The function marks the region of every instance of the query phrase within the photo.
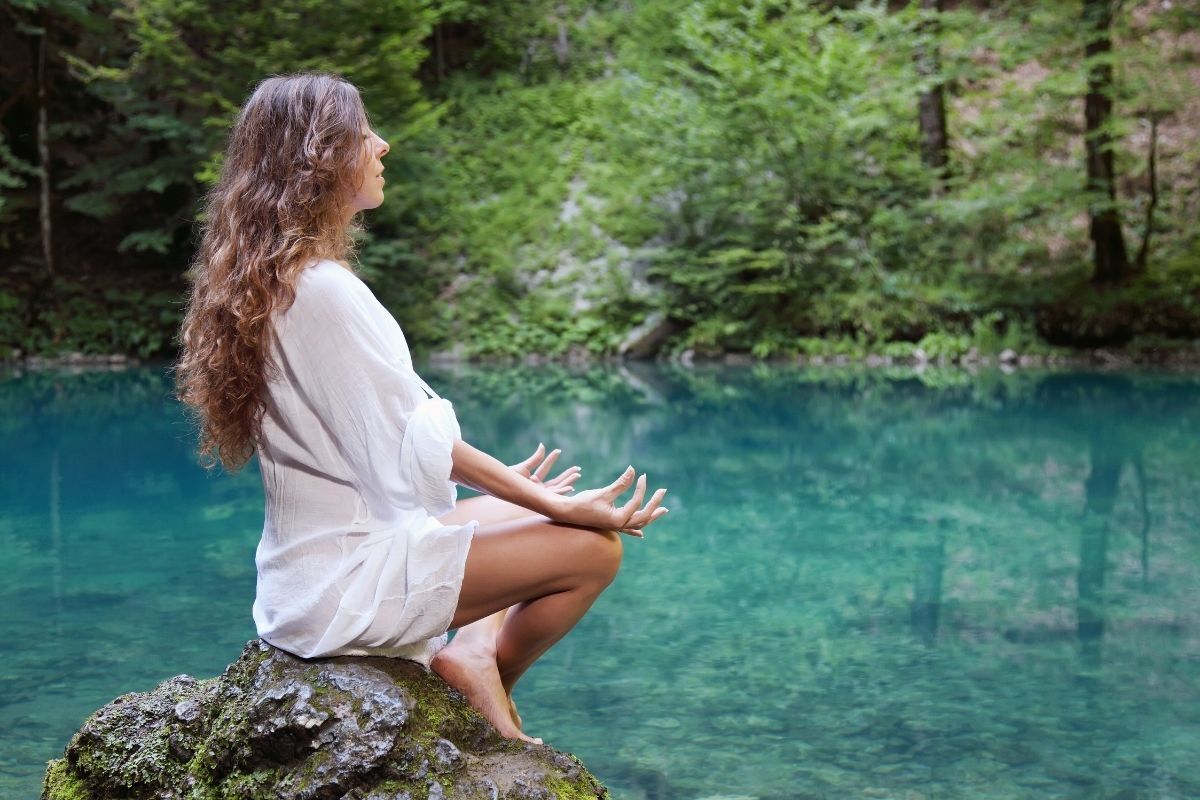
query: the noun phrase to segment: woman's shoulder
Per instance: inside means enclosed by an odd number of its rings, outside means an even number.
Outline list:
[[[332,302],[348,297],[373,306],[376,302],[375,295],[361,277],[349,266],[342,262],[322,258],[311,263],[301,271],[296,283],[297,295],[304,293],[318,300],[329,298]]]
[[[312,262],[300,271],[296,287],[314,288],[318,290],[335,291],[354,291],[369,290],[359,276],[347,265],[342,262],[329,259],[319,259]]]
[[[369,329],[373,331],[398,327],[396,321],[374,294],[370,287],[348,266],[337,261],[326,259],[314,261],[302,269],[295,283],[295,296],[288,307],[280,309],[281,324],[304,327],[316,326],[329,331],[329,326],[348,327],[352,329]]]
[[[408,363],[407,345],[399,325],[366,284],[345,264],[330,260],[319,260],[308,264],[297,276],[293,300],[289,306],[278,309],[278,316],[273,320],[277,334],[284,343],[306,342],[309,346],[315,341],[348,348],[345,352],[365,348],[391,353]]]
[[[369,288],[349,267],[332,260],[317,260],[302,269],[296,279],[292,302],[285,308],[281,308],[281,318],[291,324],[302,320],[320,323],[329,323],[339,319],[347,322],[360,318],[374,319],[378,314],[378,302]]]

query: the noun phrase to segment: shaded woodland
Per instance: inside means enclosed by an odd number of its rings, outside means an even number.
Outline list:
[[[386,204],[370,215],[359,255],[363,273],[400,322],[419,355],[439,351],[470,357],[745,354],[759,358],[841,354],[936,355],[1104,346],[1143,352],[1189,348],[1200,335],[1200,136],[1200,4],[1194,2],[792,2],[539,0],[520,4],[361,0],[331,6],[288,0],[261,7],[162,0],[5,0],[0,12],[0,354],[124,353],[145,358],[171,357],[201,197],[219,173],[224,137],[238,106],[262,76],[309,69],[339,72],[360,86],[376,127],[391,143]]]

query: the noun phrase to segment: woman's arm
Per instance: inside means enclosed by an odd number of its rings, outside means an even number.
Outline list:
[[[599,489],[587,490],[571,496],[560,495],[522,476],[490,455],[459,439],[454,442],[451,454],[452,461],[451,480],[471,488],[525,508],[559,522],[603,529],[621,530],[640,537],[641,529],[667,512],[667,508],[659,508],[666,489],[658,489],[645,506],[641,506],[646,487],[646,478],[644,474],[638,479],[632,499],[618,507],[614,501],[634,484],[635,470],[631,466],[609,486]]]
[[[451,454],[453,464],[450,479],[473,490],[490,495],[554,519],[557,511],[553,504],[558,495],[529,480],[495,458],[458,438],[454,443]]]

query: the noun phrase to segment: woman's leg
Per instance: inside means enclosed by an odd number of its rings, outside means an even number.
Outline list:
[[[540,516],[517,516],[526,510],[489,498],[485,504],[468,500],[442,521],[453,522],[460,512],[480,522],[468,556],[459,604],[451,626],[460,628],[452,643],[435,657],[432,667],[466,696],[505,736],[523,736],[512,717],[508,700],[513,686],[530,665],[576,624],[618,571],[622,547],[618,533],[559,524]],[[493,513],[504,521],[485,522]]]
[[[530,665],[573,627],[614,578],[621,562],[622,546],[618,533],[553,523],[543,517],[531,517],[479,528],[467,558],[466,571],[453,626],[486,619],[497,611],[508,610],[498,634],[496,659],[506,688],[510,689]]]
[[[486,495],[479,495],[458,501],[455,508],[439,520],[446,524],[464,524],[471,520],[476,520],[482,525],[490,525],[511,520],[537,516],[532,511],[500,499]],[[469,640],[478,636],[495,642],[509,609],[505,608],[489,616],[458,628],[455,638],[464,637]],[[519,728],[520,722],[510,694],[509,701]]]
[[[485,525],[526,517],[536,516],[534,512],[512,503],[487,495],[480,495],[457,501],[455,508],[448,514],[439,518],[442,523],[447,525],[462,524],[474,519]]]
[[[479,495],[458,501],[454,510],[440,519],[444,524],[464,524],[471,520],[476,520],[481,524],[488,525],[533,516],[534,512],[512,503],[486,495]],[[509,609],[505,608],[489,616],[457,628],[455,639],[460,640],[460,645],[474,640],[481,650],[489,647],[494,651],[499,632]],[[510,714],[518,729],[523,726],[509,687],[507,698]]]

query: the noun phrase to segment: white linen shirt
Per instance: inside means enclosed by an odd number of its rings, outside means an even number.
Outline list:
[[[361,279],[337,262],[325,260],[310,265],[299,274],[293,305],[272,313],[270,347],[277,374],[269,369],[261,442],[257,449],[266,502],[264,528],[256,553],[257,583],[252,612],[259,638],[303,658],[339,655],[382,655],[407,658],[426,663],[444,643],[459,596],[468,549],[478,522],[444,526],[436,518],[455,508],[456,488],[450,480],[451,448],[461,432],[451,403],[437,396],[415,373],[402,329]]]

